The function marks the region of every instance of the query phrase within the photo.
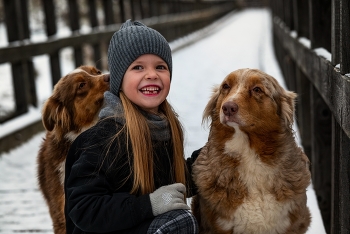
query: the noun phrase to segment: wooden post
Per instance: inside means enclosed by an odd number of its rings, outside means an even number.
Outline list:
[[[332,0],[332,16],[332,20],[331,25],[332,23],[331,30],[331,43],[332,65],[335,66],[340,63],[340,0]]]
[[[311,49],[320,47],[324,48],[330,52],[331,52],[331,1],[327,0],[309,0],[310,24],[310,33]]]
[[[331,208],[331,159],[332,152],[331,148],[332,136],[332,113],[320,95],[312,85],[310,94],[311,96],[311,132],[312,156],[311,154],[312,162],[312,179],[314,188],[316,193],[319,206],[327,234],[330,232]]]
[[[155,5],[154,0],[148,0],[149,10],[149,17],[151,17],[155,16],[155,12],[154,5]]]
[[[134,0],[128,0],[130,1],[131,15],[132,20],[135,20],[136,18],[136,16],[134,4]]]
[[[144,8],[142,2],[142,0],[138,0],[138,3],[140,11],[140,15],[141,19],[145,18],[145,13]]]
[[[57,32],[56,20],[55,15],[55,8],[53,0],[43,0],[41,1],[43,6],[45,15],[45,19],[46,33],[48,37],[55,35]],[[50,61],[51,74],[52,84],[53,86],[58,82],[61,77],[60,63],[59,56],[59,51],[56,51],[50,54],[49,53]]]
[[[294,20],[296,24],[295,25],[296,30],[298,34],[298,37],[303,37],[310,38],[309,33],[309,8],[308,1],[302,0],[294,0],[294,5],[296,5],[296,8],[294,8],[295,14],[297,15],[297,19]]]
[[[302,72],[300,68],[296,67],[296,81],[298,97],[297,96],[296,111],[297,122],[301,139],[301,143],[304,149],[305,154],[307,155],[310,160],[312,165],[311,148],[311,115],[310,111],[311,105],[310,94],[311,84],[306,75]]]
[[[105,25],[109,25],[114,24],[114,20],[113,7],[113,2],[110,0],[103,0],[103,6],[105,18]]]
[[[339,125],[333,117],[332,124],[333,131],[332,140],[332,197],[331,201],[332,205],[331,234],[345,233],[350,233],[350,190],[350,138],[342,130]]]
[[[340,56],[340,71],[343,75],[344,74],[350,73],[350,1],[348,0],[340,0],[340,35],[341,33],[340,40],[341,47]]]
[[[124,0],[119,0],[120,16],[121,23],[124,23],[126,21],[125,12]]]
[[[76,0],[68,0],[69,10],[69,17],[70,27],[72,32],[75,33],[80,29],[80,25],[79,20],[80,19],[79,14],[78,5]],[[80,66],[84,64],[83,59],[82,46],[76,46],[75,48],[74,46],[74,51],[75,65],[76,67]]]
[[[12,117],[18,116],[28,111],[27,103],[27,99],[26,78],[21,61],[11,63],[12,76],[14,92],[14,96],[16,107],[15,114],[14,112]],[[19,30],[21,23],[18,17],[18,10],[21,6],[19,1],[8,0],[4,0],[4,7],[6,28],[7,30],[8,42],[12,42],[23,39],[23,30]]]
[[[96,4],[95,0],[90,0],[88,1],[89,9],[89,18],[92,29],[93,28],[98,26],[98,22],[96,12]],[[94,56],[94,61],[95,65],[98,69],[102,69],[101,58],[101,53],[100,44],[98,43],[92,45]]]
[[[287,26],[290,30],[294,30],[295,26],[294,28],[293,13],[293,0],[285,0],[284,2],[283,0],[284,8],[284,14],[285,22]]]
[[[38,104],[37,101],[36,89],[35,80],[34,65],[31,59],[26,60],[22,61],[23,73],[26,82],[25,83],[27,86],[27,103],[37,107]],[[29,39],[30,37],[29,23],[28,12],[28,4],[27,0],[20,0],[19,2],[20,10],[19,14],[20,18],[20,23],[21,27],[19,28],[22,32],[22,40],[25,39]]]

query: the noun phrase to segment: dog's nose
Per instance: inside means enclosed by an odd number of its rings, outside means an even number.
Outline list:
[[[238,105],[235,103],[231,101],[229,102],[227,102],[223,104],[222,109],[225,116],[231,116],[235,114],[236,112],[237,114],[238,109]]]
[[[105,82],[109,82],[110,80],[110,74],[105,74],[104,76],[104,80]]]

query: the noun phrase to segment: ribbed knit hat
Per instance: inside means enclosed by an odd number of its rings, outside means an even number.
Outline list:
[[[171,50],[169,45],[165,38],[157,31],[148,27],[140,22],[136,21],[127,20],[121,27],[111,38],[108,50],[108,62],[110,73],[110,91],[119,97],[119,92],[125,72],[132,63],[140,56],[144,54],[153,54],[157,55],[167,63],[170,73],[170,80],[172,75],[172,63]]]

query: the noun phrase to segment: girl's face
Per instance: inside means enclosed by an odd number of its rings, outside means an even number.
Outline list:
[[[158,107],[166,98],[169,92],[170,88],[170,72],[166,62],[156,55],[150,54],[145,54],[137,58],[128,68],[125,74],[122,82],[121,91],[134,103],[144,110],[149,112],[158,113]]]

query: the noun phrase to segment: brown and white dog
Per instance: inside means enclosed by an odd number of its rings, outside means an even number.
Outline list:
[[[283,89],[273,77],[258,70],[248,69],[240,69],[229,74],[214,92],[204,111],[203,120],[211,120],[208,142],[202,149],[193,167],[193,177],[198,189],[198,194],[192,200],[192,208],[200,226],[200,233],[227,234],[249,233],[260,234],[298,234],[305,233],[310,223],[310,214],[307,204],[306,189],[310,182],[309,160],[295,141],[292,126],[293,122],[295,93]]]
[[[48,205],[51,218],[52,218],[54,231],[55,234],[66,234],[64,210],[64,189],[63,185],[65,160],[71,144],[78,135],[95,124],[98,119],[98,114],[103,104],[104,98],[104,92],[109,89],[109,74],[103,74],[93,66],[81,66],[59,80],[59,82],[55,85],[52,96],[45,102],[42,112],[42,122],[47,131],[43,141],[37,158],[39,187]]]

